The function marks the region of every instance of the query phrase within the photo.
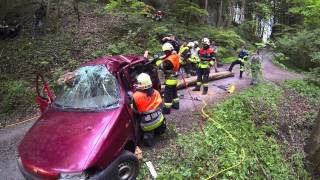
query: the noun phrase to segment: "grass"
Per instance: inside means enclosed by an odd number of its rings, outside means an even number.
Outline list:
[[[211,121],[207,121],[205,125],[205,135],[197,131],[178,135],[176,140],[163,149],[159,150],[156,157],[153,162],[160,177],[159,179],[204,179],[239,162],[243,157],[241,150],[242,147],[247,155],[242,164],[217,176],[220,179],[308,179],[312,177],[304,168],[304,157],[301,149],[299,149],[290,157],[284,156],[284,149],[291,148],[286,142],[279,144],[277,133],[280,131],[277,123],[274,123],[279,116],[278,105],[283,92],[282,87],[269,84],[262,84],[257,87],[248,89],[241,93],[236,95],[212,108],[207,109],[213,119],[221,124],[222,127]],[[314,86],[298,80],[296,81],[287,81],[283,86],[294,86],[300,84],[294,89],[311,98],[318,95],[318,89],[312,90]],[[222,129],[226,129],[229,132],[237,139],[234,143]],[[144,165],[141,172],[140,179],[146,176],[147,171]],[[147,153],[144,157],[149,158]]]

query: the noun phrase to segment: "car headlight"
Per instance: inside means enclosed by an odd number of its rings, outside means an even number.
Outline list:
[[[87,176],[84,172],[80,172],[78,173],[61,173],[60,176],[59,180],[86,180]]]

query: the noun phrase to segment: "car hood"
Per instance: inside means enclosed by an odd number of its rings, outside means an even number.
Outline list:
[[[110,127],[119,115],[120,108],[106,112],[62,112],[52,108],[50,108],[47,112],[42,115],[29,131],[21,142],[18,151],[24,166],[30,166],[57,172],[75,172],[84,170],[87,161],[92,151],[95,147],[101,137]]]

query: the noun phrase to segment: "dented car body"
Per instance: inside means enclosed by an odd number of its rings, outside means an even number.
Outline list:
[[[150,74],[155,88],[159,90],[161,87],[157,72],[152,65],[146,65],[148,61],[144,58],[139,56],[114,56],[112,57],[102,57],[84,64],[80,68],[75,71],[75,75],[71,83],[66,84],[62,84],[55,98],[48,87],[47,83],[43,81],[43,88],[39,88],[37,84],[38,94],[36,100],[42,113],[39,118],[27,133],[21,142],[18,148],[19,157],[18,162],[22,174],[28,179],[102,179],[108,177],[108,179],[131,179],[130,170],[135,172],[137,168],[132,156],[141,134],[139,124],[134,118],[134,114],[130,106],[130,97],[128,92],[134,91],[135,76],[142,72],[146,72]],[[130,157],[132,161],[127,162],[122,160],[124,155]],[[45,96],[41,95],[40,91],[45,92]]]

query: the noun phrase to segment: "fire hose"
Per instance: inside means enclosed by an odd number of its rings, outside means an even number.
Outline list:
[[[11,124],[7,125],[0,126],[0,129],[7,127],[11,127],[19,125],[33,120],[39,117],[40,116],[35,116],[30,118],[29,118],[16,123]]]
[[[207,107],[207,103],[203,100],[201,101],[203,105],[200,110],[199,112],[203,118],[208,120],[214,123],[214,124],[217,128],[222,130],[234,143],[237,143],[237,139],[226,129],[218,122],[216,121],[206,113],[204,109]],[[235,168],[239,166],[243,163],[246,158],[246,154],[243,147],[242,147],[238,144],[240,146],[241,150],[241,160],[240,160],[236,162],[232,165],[213,174],[209,176],[206,180],[209,180],[225,172]],[[181,71],[181,76],[184,83],[187,91],[193,103],[194,108],[196,109],[196,106],[194,101],[199,99],[194,98],[191,93],[187,83],[186,82],[182,72]],[[202,121],[199,121],[199,125],[201,132],[205,135],[206,135],[204,130]]]

